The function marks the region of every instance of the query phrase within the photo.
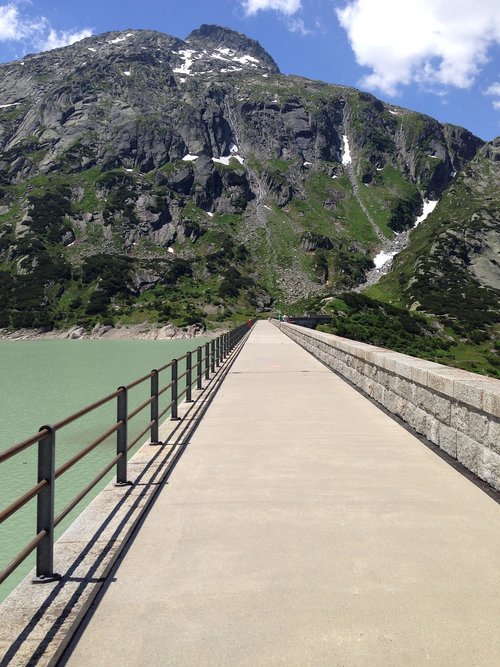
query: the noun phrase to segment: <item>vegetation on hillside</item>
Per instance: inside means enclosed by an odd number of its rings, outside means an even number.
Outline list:
[[[500,218],[500,203],[498,195],[499,161],[487,158],[487,151],[494,151],[494,147],[487,147],[458,175],[428,220],[411,233],[411,244],[396,257],[392,270],[381,281],[363,292],[368,296],[433,318],[459,342],[455,353],[461,364],[470,370],[486,370],[491,373],[498,367],[498,341],[500,337],[500,302],[498,284],[500,273],[498,261],[500,250],[499,222]]]
[[[500,339],[484,339],[480,340],[463,338],[453,329],[446,327],[436,318],[413,312],[371,298],[363,294],[350,292],[334,297],[320,297],[295,304],[293,312],[303,311],[320,312],[332,316],[332,323],[320,327],[326,332],[389,349],[413,356],[487,375],[500,378]]]

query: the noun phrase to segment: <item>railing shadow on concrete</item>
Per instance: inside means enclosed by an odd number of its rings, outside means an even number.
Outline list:
[[[40,604],[29,620],[19,632],[2,658],[1,665],[8,665],[15,660],[17,665],[21,650],[23,655],[21,664],[36,664],[44,656],[63,626],[69,621],[70,625],[56,643],[50,663],[60,656],[74,629],[106,579],[118,556],[122,554],[128,541],[133,538],[150,510],[159,491],[166,483],[186,449],[193,435],[240,351],[254,322],[249,323],[233,331],[231,336],[219,343],[212,341],[211,349],[203,360],[203,377],[206,386],[200,386],[199,375],[191,382],[197,385],[195,391],[198,395],[193,399],[192,389],[177,394],[177,400],[187,392],[191,401],[180,405],[183,417],[179,419],[179,406],[162,428],[169,432],[159,440],[157,429],[155,439],[147,443],[149,454],[146,462],[134,463],[135,457],[130,460],[131,467],[138,469],[133,483],[114,489],[101,520],[78,553],[70,555],[70,562],[66,570],[55,578],[47,577],[47,583],[40,587],[36,585],[34,598],[40,598]],[[46,621],[42,640],[28,641],[31,635],[45,617]],[[70,595],[61,600],[61,594],[70,583],[75,585]],[[55,546],[58,554],[64,550],[64,534]],[[1,606],[8,605],[13,593]],[[84,564],[90,558],[90,564]],[[82,600],[87,598],[82,606]]]

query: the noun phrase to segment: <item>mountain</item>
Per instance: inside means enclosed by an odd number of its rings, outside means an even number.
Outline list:
[[[498,196],[500,179],[500,138],[482,147],[475,156],[456,176],[427,220],[411,231],[409,246],[397,254],[390,271],[375,284],[350,292],[305,300],[299,307],[330,315],[333,321],[324,329],[333,333],[416,356],[500,378],[500,201]]]
[[[287,305],[305,297],[339,292],[361,285],[378,252],[398,247],[427,201],[436,201],[458,185],[476,157],[491,150],[469,131],[384,102],[356,89],[281,74],[272,57],[257,42],[225,27],[203,25],[183,40],[152,31],[132,30],[93,36],[68,47],[34,55],[0,67],[0,294],[2,301],[0,327],[92,325],[98,321],[135,322],[147,319],[185,324],[228,318]],[[480,234],[477,255],[489,255],[488,246]],[[429,228],[427,220],[411,237]]]
[[[496,340],[496,350],[500,347],[498,343],[500,325],[500,137],[480,149],[475,157],[464,167],[444,194],[433,214],[426,223],[415,229],[411,236],[411,244],[396,257],[392,271],[375,286],[368,289],[367,294],[379,300],[389,302],[410,310],[437,317],[442,325],[465,340],[480,344],[487,349],[491,346],[491,339]],[[489,360],[500,368],[500,363],[492,356]]]

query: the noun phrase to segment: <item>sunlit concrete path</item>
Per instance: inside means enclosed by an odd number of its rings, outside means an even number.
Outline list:
[[[119,566],[69,658],[69,665],[204,665],[304,665],[383,666],[433,665],[500,666],[500,505],[363,396],[305,352],[270,323],[261,322],[255,328],[224,382],[180,461]]]

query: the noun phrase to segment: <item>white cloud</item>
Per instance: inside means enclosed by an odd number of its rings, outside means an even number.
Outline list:
[[[0,6],[0,41],[15,41],[28,40],[31,47],[40,50],[48,50],[71,44],[91,35],[93,31],[87,28],[81,30],[67,31],[57,31],[51,27],[47,19],[43,16],[35,17],[30,17],[21,13],[18,7],[12,3]]]
[[[280,12],[289,16],[295,13],[301,9],[301,0],[242,0],[243,7],[247,15],[254,15],[260,11],[273,10]]]
[[[396,94],[399,85],[415,83],[466,88],[471,86],[483,65],[487,62],[489,48],[500,41],[500,13],[497,0],[404,0],[349,0],[345,7],[336,11],[341,26],[346,30],[358,63],[373,71],[363,79],[362,84],[370,88],[377,88],[389,94]]]
[[[493,100],[492,103],[494,109],[500,111],[500,82],[496,82],[488,87],[486,91],[485,90],[485,95],[496,97],[497,99]]]
[[[304,23],[303,19],[298,18],[288,19],[287,25],[288,29],[292,32],[297,32],[304,36],[311,35],[313,31],[307,28]]]
[[[48,33],[39,44],[40,49],[44,51],[62,47],[73,44],[76,42],[92,35],[92,30],[87,28],[79,31],[70,32],[68,31],[62,31],[58,32],[51,28]]]
[[[323,22],[319,17],[316,17],[315,22],[315,28],[317,32],[323,35],[326,35],[328,31],[326,26]]]
[[[13,4],[0,5],[0,41],[16,41],[24,39],[42,31],[46,26],[46,19],[42,18],[32,20],[22,16],[17,7]]]
[[[491,85],[485,92],[486,95],[490,95],[498,97],[500,97],[500,82]]]
[[[324,28],[319,19],[316,19],[315,26],[315,30],[307,27],[303,19],[293,16],[298,12],[302,10],[302,0],[240,0],[247,16],[251,16],[256,14],[260,11],[274,10],[286,16],[285,24],[290,32],[298,33],[304,36],[312,35],[316,32],[323,32]]]

